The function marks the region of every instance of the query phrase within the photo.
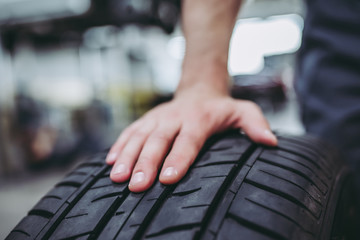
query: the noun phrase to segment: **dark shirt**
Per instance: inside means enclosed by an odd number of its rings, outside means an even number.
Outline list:
[[[308,9],[304,29],[302,46],[299,52],[297,75],[295,86],[299,97],[303,121],[306,129],[309,133],[319,136],[337,146],[340,150],[345,159],[360,176],[360,0],[307,0]]]

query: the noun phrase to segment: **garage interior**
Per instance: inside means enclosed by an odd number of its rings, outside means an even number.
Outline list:
[[[77,31],[69,28],[53,34],[51,27],[52,16],[56,16],[60,22],[66,9],[73,9],[72,13],[77,14],[91,4],[91,0],[66,1],[43,4],[43,0],[0,0],[0,33],[1,37],[0,60],[0,238],[3,239],[37,201],[72,168],[87,155],[107,149],[125,127],[152,107],[171,98],[179,80],[181,65],[185,44],[180,25],[176,23],[174,31],[168,34],[169,29],[128,23],[124,24],[95,26]],[[305,11],[302,0],[250,0],[245,2],[234,31],[230,51],[229,70],[235,82],[231,90],[234,97],[251,99],[260,104],[274,131],[299,134],[304,132],[301,122],[293,86],[296,54],[301,42],[301,33]],[[140,8],[145,1],[128,0],[126,4]]]

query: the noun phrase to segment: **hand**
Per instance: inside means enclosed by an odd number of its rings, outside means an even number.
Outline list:
[[[260,109],[257,105],[249,101],[235,100],[225,94],[212,94],[194,90],[186,91],[178,95],[171,102],[160,105],[126,128],[112,147],[105,161],[110,165],[114,165],[111,172],[110,177],[114,182],[124,182],[130,179],[129,189],[134,192],[144,191],[152,185],[161,166],[160,182],[164,184],[174,184],[182,178],[192,164],[206,140],[212,135],[230,128],[240,128],[255,142],[273,146],[277,145],[277,140],[270,130],[269,126]]]

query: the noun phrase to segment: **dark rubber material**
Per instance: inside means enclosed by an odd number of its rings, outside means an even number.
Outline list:
[[[170,186],[164,186],[157,181],[149,191],[137,194],[129,192],[126,184],[114,184],[109,178],[110,167],[104,164],[105,153],[100,154],[83,163],[54,187],[8,235],[7,239],[172,239],[243,239],[247,240],[290,239],[339,239],[346,234],[342,227],[334,227],[334,218],[349,219],[346,209],[352,206],[349,192],[351,188],[345,186],[349,181],[349,173],[346,167],[340,162],[331,148],[314,138],[307,136],[294,137],[290,136],[279,136],[279,146],[272,148],[256,145],[240,134],[232,132],[212,137],[206,144],[192,168],[180,183]],[[338,204],[340,199],[347,204]]]

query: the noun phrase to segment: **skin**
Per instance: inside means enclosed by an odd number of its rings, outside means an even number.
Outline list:
[[[229,43],[238,12],[241,4],[240,0],[182,0],[182,22],[184,35],[187,43],[181,80],[176,92],[174,99],[151,110],[123,131],[109,152],[106,161],[108,165],[113,165],[110,177],[114,182],[124,182],[130,179],[129,189],[134,192],[141,192],[147,190],[153,183],[160,170],[159,181],[164,184],[173,184],[177,182],[184,176],[196,157],[207,138],[216,133],[232,128],[240,128],[255,142],[271,146],[277,146],[277,139],[271,131],[268,123],[264,117],[260,108],[252,102],[232,99],[229,95],[229,78],[227,66]]]

